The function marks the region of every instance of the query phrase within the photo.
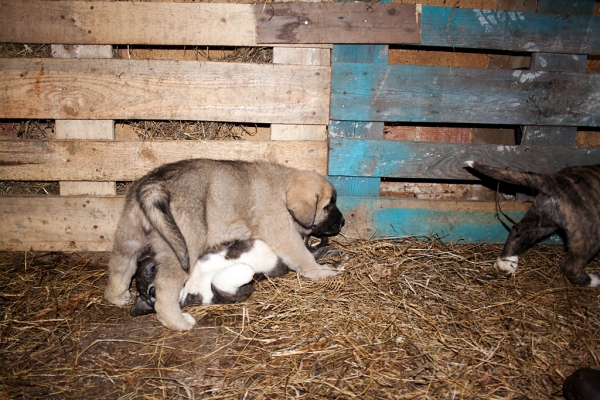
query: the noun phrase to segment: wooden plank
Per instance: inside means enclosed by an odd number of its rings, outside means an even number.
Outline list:
[[[55,139],[98,139],[115,140],[113,120],[55,120]],[[51,45],[52,56],[56,58],[78,58],[109,59],[113,57],[112,46],[108,45],[89,45],[85,46],[75,45]],[[60,195],[116,195],[116,182],[111,182],[59,181]]]
[[[25,251],[29,250],[58,251],[110,251],[112,247],[113,237],[123,205],[123,197],[98,197],[44,196],[22,197],[2,196],[0,200],[0,218],[3,228],[0,232],[0,251]]]
[[[496,243],[504,242],[508,236],[508,231],[500,222],[497,217],[495,202],[456,201],[444,200],[425,200],[378,198],[350,197],[338,197],[337,205],[345,216],[346,222],[342,234],[348,238],[370,239],[376,237],[438,236],[445,242],[463,241],[469,243],[481,242]],[[531,203],[515,202],[500,203],[501,210],[514,220],[518,221]]]
[[[330,66],[331,62],[330,50],[322,48],[305,48],[283,47],[275,47],[273,50],[273,64],[299,65]],[[327,140],[327,129],[326,125],[293,125],[271,124],[270,139],[273,140]]]
[[[473,9],[422,6],[422,45],[440,47],[489,49],[534,52],[585,54],[600,54],[600,18],[591,16],[571,16],[566,17],[562,15]]]
[[[333,65],[340,63],[357,62],[371,64],[377,64],[388,65],[388,60],[389,46],[385,45],[334,45],[333,50]],[[354,138],[378,140],[383,140],[384,124],[380,122],[370,122],[342,121],[330,120],[328,133],[330,138]],[[372,178],[341,176],[336,176],[330,172],[329,179],[336,189],[339,196],[379,196],[381,183],[379,178]]]
[[[189,158],[208,158],[230,160],[263,160],[302,169],[313,170],[325,175],[327,168],[327,143],[323,141],[110,141],[75,140],[71,141],[0,141],[0,175],[6,180],[50,180],[127,181],[136,179],[151,170],[163,164]]]
[[[424,122],[433,123],[468,123],[526,125],[590,126],[600,126],[600,75],[541,71],[534,72],[517,70],[513,71],[403,65],[378,65],[343,63],[334,63],[332,73],[331,119],[340,120]]]
[[[17,197],[7,196],[0,198],[0,218],[3,228],[0,232],[0,251],[111,251],[113,238],[123,205],[123,197],[38,196],[30,197]],[[495,218],[495,202],[443,201],[418,201],[406,199],[366,198],[353,197],[338,197],[338,205],[345,215],[346,223],[343,232],[347,238],[397,237],[412,235],[439,235],[444,241],[489,242],[503,242],[509,234]],[[501,204],[501,209],[517,221],[530,203],[508,202]]]
[[[544,173],[553,173],[568,166],[600,164],[600,149],[575,149],[556,146],[507,146],[501,145],[425,142],[382,141],[330,138],[329,174],[334,175],[366,177],[385,177],[444,180],[448,179],[471,180],[478,179],[464,168],[464,161],[475,160],[503,168],[508,167],[517,170],[526,170]]]
[[[257,43],[407,43],[418,44],[420,40],[420,8],[413,4],[357,3],[259,3],[255,7],[257,38]]]
[[[0,5],[0,42],[33,43],[94,44],[200,45],[233,46],[255,46],[255,26],[253,4],[188,4],[160,2],[103,2],[15,0],[1,0]]]
[[[295,124],[327,124],[329,117],[330,68],[321,66],[278,65],[158,60],[0,59],[0,118],[97,119],[172,119]]]

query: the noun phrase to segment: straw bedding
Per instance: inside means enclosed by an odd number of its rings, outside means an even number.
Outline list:
[[[600,367],[599,327],[600,302],[598,290],[570,286],[556,267],[563,252],[561,245],[536,246],[524,255],[520,272],[513,278],[500,277],[491,267],[501,247],[497,245],[442,244],[434,238],[337,242],[333,245],[341,250],[346,271],[337,277],[315,282],[298,278],[293,272],[279,279],[257,281],[255,293],[243,304],[188,307],[199,323],[191,333],[170,332],[159,325],[153,315],[131,319],[127,309],[109,305],[101,299],[106,280],[106,254],[24,253],[2,253],[0,259],[4,273],[0,275],[1,328],[0,385],[4,398],[148,398],[281,399],[286,398],[327,399],[549,399],[559,396],[563,378],[580,366]],[[600,266],[594,261],[587,269],[598,274]]]

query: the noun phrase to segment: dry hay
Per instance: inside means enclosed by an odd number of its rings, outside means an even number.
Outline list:
[[[563,378],[580,366],[600,367],[599,323],[600,303],[598,290],[570,286],[555,266],[562,255],[562,246],[540,245],[525,253],[518,276],[508,279],[499,276],[490,268],[501,247],[493,245],[442,244],[435,240],[404,239],[336,242],[346,261],[344,274],[318,283],[299,278],[293,272],[277,280],[257,282],[250,300],[238,304],[187,308],[200,322],[191,333],[176,333],[160,327],[154,315],[131,319],[127,309],[107,305],[101,297],[106,282],[105,259],[95,260],[88,255],[53,253],[3,253],[0,286],[2,310],[1,385],[5,398],[69,397],[74,398],[212,398],[217,399],[318,398],[467,399],[549,399],[558,394]],[[588,269],[597,273],[600,267],[596,261]]]
[[[139,138],[145,140],[232,140],[243,139],[247,137],[256,135],[257,131],[257,127],[250,127],[238,124],[215,122],[193,121],[145,121],[131,121],[124,123],[130,125]]]

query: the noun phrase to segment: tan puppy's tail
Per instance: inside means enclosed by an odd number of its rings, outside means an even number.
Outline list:
[[[170,196],[168,191],[158,182],[147,182],[137,188],[136,197],[145,215],[157,231],[173,250],[184,271],[189,272],[190,266],[188,250],[185,239],[175,221],[170,209]]]
[[[520,185],[536,189],[546,193],[549,179],[551,180],[551,176],[547,175],[534,173],[532,172],[508,170],[487,165],[474,161],[466,161],[465,164],[470,168],[482,174],[497,180],[512,184]]]

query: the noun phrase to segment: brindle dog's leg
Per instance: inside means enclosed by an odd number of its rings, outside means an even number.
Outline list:
[[[493,266],[508,275],[514,274],[518,267],[518,260],[520,255],[542,238],[555,232],[559,228],[553,221],[552,215],[548,211],[549,204],[547,203],[552,199],[542,199],[543,195],[538,195],[533,204],[520,222],[513,226],[511,230],[508,238],[500,255]]]
[[[590,248],[586,242],[575,237],[568,237],[569,240],[567,244],[567,252],[560,265],[560,268],[569,281],[576,285],[583,286],[596,287],[600,285],[600,279],[596,276],[585,272],[585,267],[596,255],[599,249],[599,245],[596,245]]]

